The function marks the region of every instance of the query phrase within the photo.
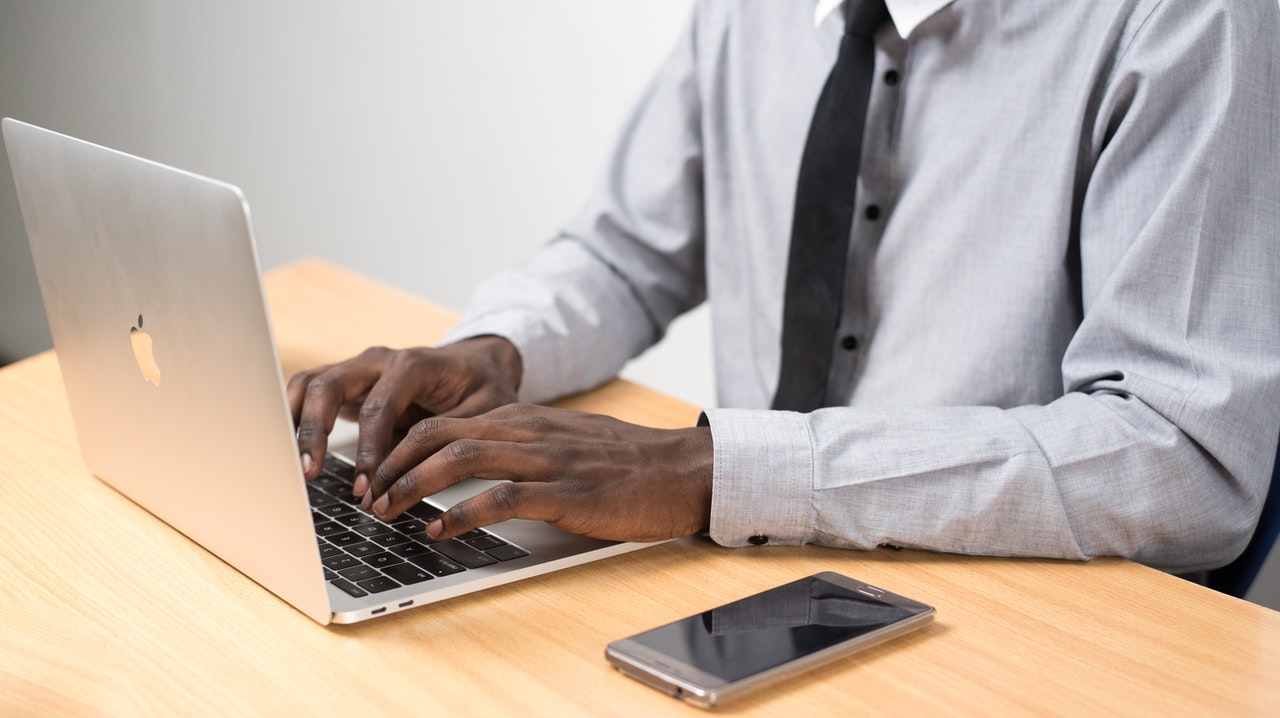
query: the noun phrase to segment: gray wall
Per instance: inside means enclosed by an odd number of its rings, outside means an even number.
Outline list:
[[[688,17],[691,0],[491,0],[479,3],[403,0],[356,3],[338,0],[224,0],[214,3],[189,0],[0,0],[0,112],[240,185],[251,201],[262,260],[267,269],[307,256],[322,256],[455,309],[462,307],[477,281],[527,255],[578,207],[592,183],[615,128]],[[49,344],[8,168],[0,173],[0,363],[41,350]],[[699,311],[677,323],[664,343],[629,367],[625,375],[702,406],[714,403],[707,315]],[[1280,609],[1280,556],[1273,554],[1251,598]]]
[[[191,0],[0,0],[0,113],[238,184],[250,198],[263,266],[269,268],[307,256],[322,256],[456,309],[462,307],[478,281],[526,255],[577,209],[593,182],[615,130],[690,14],[691,0],[570,0],[459,2],[299,0],[195,2]],[[0,180],[0,360],[22,356],[49,346],[8,170]],[[701,405],[714,402],[706,310],[680,322],[669,342],[628,369],[628,376]]]

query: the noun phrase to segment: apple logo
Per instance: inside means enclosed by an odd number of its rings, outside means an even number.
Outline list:
[[[159,387],[161,379],[161,371],[155,359],[153,349],[153,340],[150,334],[143,330],[143,317],[140,313],[136,326],[132,327],[130,331],[130,339],[135,359],[144,378],[152,384]]]

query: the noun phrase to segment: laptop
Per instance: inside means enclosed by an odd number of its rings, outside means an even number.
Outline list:
[[[471,479],[430,498],[389,525],[364,512],[350,495],[352,431],[335,444],[323,475],[309,484],[303,477],[282,371],[267,311],[247,203],[237,187],[7,118],[1,126],[82,456],[95,476],[321,624],[356,622],[631,551],[651,544],[608,542],[572,535],[541,522],[511,520],[444,542],[432,542],[424,525],[441,511],[493,484]]]

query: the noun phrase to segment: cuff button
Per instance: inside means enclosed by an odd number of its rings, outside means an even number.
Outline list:
[[[765,535],[755,535],[748,537],[747,541],[752,545],[759,546],[767,544],[769,540],[769,537]]]

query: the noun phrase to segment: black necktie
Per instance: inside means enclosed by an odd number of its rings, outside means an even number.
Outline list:
[[[843,297],[844,276],[853,216],[865,118],[874,67],[874,33],[888,16],[884,0],[848,0],[845,31],[834,67],[817,102],[801,162],[794,211],[783,319],[781,373],[772,408],[808,412],[823,406]]]

